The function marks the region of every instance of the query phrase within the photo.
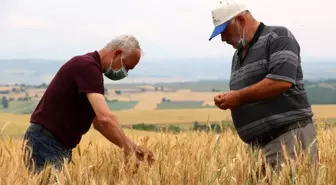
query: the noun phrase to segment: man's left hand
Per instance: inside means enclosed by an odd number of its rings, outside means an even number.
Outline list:
[[[225,110],[229,109],[233,109],[240,105],[242,102],[241,103],[240,93],[237,91],[230,91],[226,93],[225,96],[222,96],[220,101],[221,103],[219,107],[220,109]]]

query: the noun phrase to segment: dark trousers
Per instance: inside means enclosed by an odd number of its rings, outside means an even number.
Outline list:
[[[30,172],[39,173],[48,165],[52,165],[55,169],[61,170],[65,161],[70,162],[72,157],[72,150],[64,148],[57,138],[51,134],[48,130],[41,126],[36,124],[31,124],[28,128],[24,136],[24,143],[23,147],[24,157],[24,161],[26,166]]]

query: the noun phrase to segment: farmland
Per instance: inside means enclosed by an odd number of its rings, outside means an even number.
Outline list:
[[[228,91],[228,84],[224,81],[201,81],[199,82],[145,84],[106,84],[105,89],[105,96],[111,110],[115,111],[124,110],[152,110],[189,109],[203,109],[214,108],[213,98],[217,93]],[[0,86],[0,97],[2,98],[2,102],[0,102],[0,112],[7,112],[19,114],[31,114],[44,92],[47,86],[46,84],[35,86],[29,86],[22,84],[18,84],[13,86]],[[309,101],[314,105],[323,105],[336,104],[336,83],[333,81],[328,81],[324,82],[307,82],[306,87],[308,94]],[[1,104],[5,99],[9,107],[5,108]]]
[[[219,109],[213,108],[203,108],[201,109],[180,109],[158,110],[127,110],[113,111],[114,115],[117,117],[121,124],[147,123],[155,124],[156,123],[166,123],[164,124],[173,123],[192,123],[195,121],[199,121],[203,122],[210,121],[231,120],[231,116],[229,111],[224,111]],[[313,105],[314,118],[320,120],[329,120],[336,119],[336,116],[334,112],[336,109],[336,105]],[[29,122],[29,114],[23,115],[18,115],[11,113],[0,113],[0,123],[4,120],[15,123],[24,121],[25,122]]]
[[[230,111],[225,111],[215,108],[213,104],[213,96],[222,91],[228,90],[225,85],[220,89],[213,89],[217,86],[213,81],[211,85],[192,83],[187,84],[117,85],[106,85],[105,97],[109,107],[124,129],[126,134],[142,146],[149,148],[155,155],[156,163],[151,167],[142,162],[136,174],[125,168],[121,150],[109,142],[105,138],[92,128],[83,136],[82,141],[73,151],[73,162],[60,173],[53,172],[58,185],[67,181],[71,184],[188,184],[264,184],[269,181],[273,184],[289,184],[294,182],[298,184],[313,184],[314,179],[320,184],[335,184],[336,162],[334,155],[336,151],[335,138],[336,130],[334,126],[336,118],[336,103],[333,103],[334,83],[307,84],[313,104],[314,119],[318,130],[318,140],[320,156],[319,175],[316,180],[309,165],[295,163],[291,165],[294,170],[294,177],[289,176],[290,165],[285,165],[282,172],[273,175],[267,167],[266,177],[257,176],[261,159],[258,151],[250,152],[246,150],[246,145],[240,140],[232,126]],[[48,170],[38,176],[30,177],[22,163],[22,154],[20,149],[22,142],[22,137],[29,123],[30,115],[45,91],[46,86],[36,87],[3,87],[4,96],[9,100],[6,107],[0,105],[0,166],[2,170],[0,174],[0,184],[36,184],[45,177]],[[216,124],[225,125],[218,130],[211,127]],[[196,132],[195,127],[203,129]],[[315,91],[323,95],[314,95]],[[13,88],[17,89],[6,94],[7,91],[13,90]],[[169,128],[164,130],[159,128]]]

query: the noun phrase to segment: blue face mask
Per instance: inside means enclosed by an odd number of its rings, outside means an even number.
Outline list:
[[[118,70],[116,70],[116,71],[112,69],[111,64],[112,66],[112,61],[111,59],[111,63],[109,67],[104,74],[106,77],[112,80],[120,80],[128,76],[128,74],[125,68],[124,69],[122,58],[121,59],[121,63],[122,67]]]

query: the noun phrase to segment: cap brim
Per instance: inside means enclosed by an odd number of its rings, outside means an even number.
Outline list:
[[[209,39],[209,41],[213,38],[225,31],[226,27],[227,29],[228,22],[228,21],[216,27],[215,28],[212,33],[212,34]]]

